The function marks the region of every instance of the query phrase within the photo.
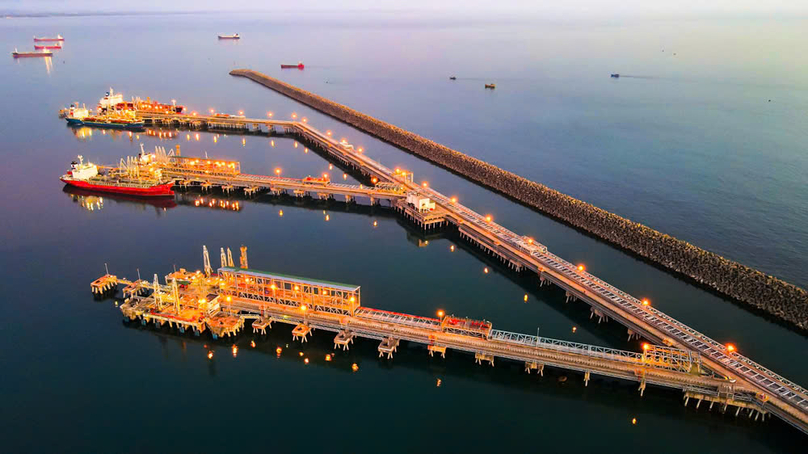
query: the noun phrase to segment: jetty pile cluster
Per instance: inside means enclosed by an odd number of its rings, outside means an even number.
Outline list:
[[[252,70],[238,69],[231,71],[231,75],[245,77],[406,150],[433,163],[440,165],[477,183],[500,192],[524,204],[634,253],[648,260],[688,277],[701,284],[765,312],[800,329],[808,330],[808,292],[801,288],[668,235],[599,208],[480,160],[327,99]]]

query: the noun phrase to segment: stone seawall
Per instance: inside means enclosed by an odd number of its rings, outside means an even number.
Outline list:
[[[766,274],[640,224],[619,216],[477,159],[317,95],[252,70],[238,69],[230,72],[231,75],[245,77],[423,158],[457,173],[474,182],[500,192],[522,203],[616,245],[739,301],[750,305],[802,330],[808,330],[808,291]]]

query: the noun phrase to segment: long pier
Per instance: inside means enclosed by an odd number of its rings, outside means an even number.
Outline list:
[[[642,353],[632,352],[492,329],[492,322],[457,317],[443,314],[436,318],[391,312],[362,306],[360,286],[266,272],[247,268],[246,248],[241,247],[240,266],[235,268],[230,250],[221,249],[221,267],[214,273],[207,249],[203,247],[203,270],[195,271],[178,270],[165,276],[164,285],[155,274],[153,282],[143,280],[131,281],[107,274],[92,282],[91,289],[97,295],[110,295],[123,285],[124,302],[120,307],[125,320],[175,328],[181,333],[192,332],[197,335],[209,330],[214,339],[235,336],[251,322],[252,332],[264,335],[274,322],[292,325],[293,340],[304,342],[318,330],[335,333],[334,348],[349,349],[355,338],[379,340],[379,357],[392,358],[401,340],[423,345],[431,356],[456,351],[472,354],[477,363],[493,366],[496,358],[522,362],[526,372],[543,375],[545,366],[581,372],[587,385],[592,374],[636,382],[641,396],[648,384],[681,390],[686,404],[690,399],[717,404],[724,411],[732,407],[737,416],[742,410],[756,419],[769,415],[756,392],[703,368],[700,355],[688,350],[644,344]]]
[[[148,123],[204,128],[214,125],[235,130],[293,135],[309,142],[330,157],[356,170],[377,184],[391,185],[407,197],[398,207],[421,225],[430,226],[445,222],[456,227],[463,238],[478,246],[516,271],[535,272],[541,285],[552,283],[566,290],[568,300],[579,300],[589,304],[592,312],[601,321],[615,320],[627,327],[629,336],[640,336],[656,344],[699,353],[703,367],[732,380],[738,385],[756,392],[757,404],[808,434],[808,390],[742,355],[732,347],[720,343],[656,309],[646,300],[641,300],[620,290],[550,252],[545,246],[528,237],[517,234],[435,190],[415,183],[410,172],[388,168],[366,156],[363,151],[320,132],[305,122],[205,116],[155,114],[139,114]],[[420,221],[429,216],[429,225]]]

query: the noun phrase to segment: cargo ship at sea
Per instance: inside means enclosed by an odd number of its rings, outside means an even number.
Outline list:
[[[19,52],[16,48],[12,54],[14,58],[42,57],[50,57],[54,54],[50,51],[45,51],[23,52]]]
[[[304,65],[302,61],[295,64],[282,64],[280,65],[282,69],[295,69],[293,68],[300,69],[304,69]]]
[[[223,40],[223,39],[236,40],[240,39],[240,37],[238,33],[230,35],[218,35],[218,39]]]
[[[130,169],[124,166],[106,169],[106,173],[102,173],[97,165],[83,161],[83,157],[79,154],[78,162],[73,161],[69,170],[59,180],[70,186],[87,190],[141,197],[170,197],[174,195],[173,186],[173,181],[161,179],[159,172],[152,172],[142,176],[139,171],[140,166],[134,165]]]
[[[60,35],[55,36],[57,37],[40,37],[34,36],[33,38],[35,42],[59,42],[64,41],[64,38]]]
[[[34,48],[37,50],[58,49],[62,49],[61,43],[59,42],[60,43],[50,44],[38,45],[34,45]]]

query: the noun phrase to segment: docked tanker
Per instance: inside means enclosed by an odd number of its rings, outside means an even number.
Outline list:
[[[73,161],[67,173],[60,178],[65,184],[90,191],[121,194],[142,197],[170,197],[174,195],[172,188],[174,181],[161,178],[159,170],[149,171],[136,164],[114,168],[107,168],[104,172],[100,171],[98,166],[89,162],[85,163],[82,156],[78,156],[78,162]]]
[[[132,98],[131,101],[125,101],[122,94],[116,92],[111,88],[99,101],[97,109],[99,113],[115,111],[135,111],[155,113],[174,114],[184,113],[185,107],[181,105],[177,105],[175,100],[172,100],[172,104],[163,104],[152,100],[148,97],[144,100],[138,97]]]

